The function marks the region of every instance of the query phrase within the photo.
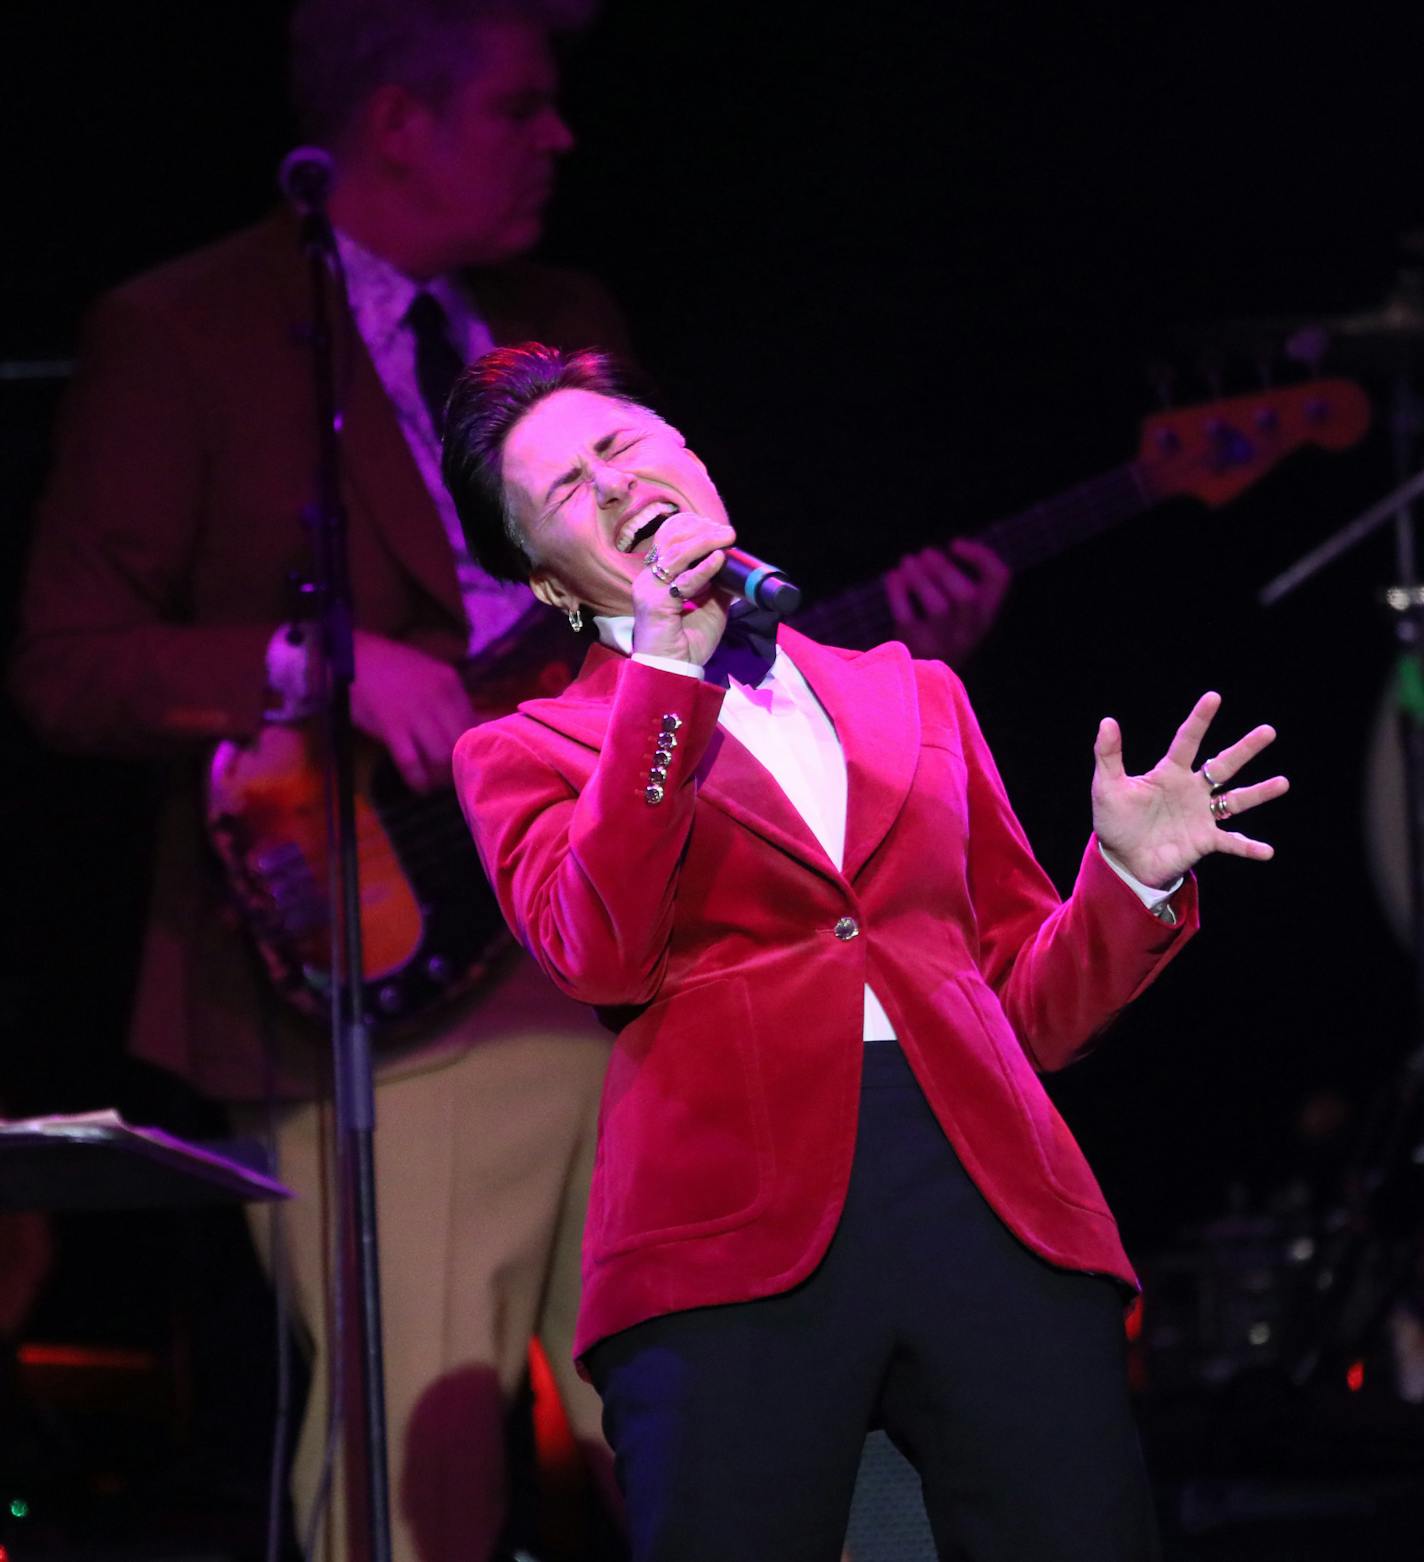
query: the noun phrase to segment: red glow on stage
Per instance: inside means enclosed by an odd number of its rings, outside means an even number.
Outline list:
[[[20,1366],[57,1368],[102,1369],[113,1371],[151,1371],[157,1364],[156,1354],[147,1350],[27,1343],[18,1348],[17,1357]]]
[[[1358,1360],[1351,1364],[1346,1373],[1347,1386],[1351,1392],[1357,1392],[1363,1387],[1365,1372],[1363,1361]]]
[[[1140,1293],[1133,1302],[1126,1315],[1125,1324],[1127,1339],[1131,1342],[1136,1342],[1141,1338],[1143,1323],[1143,1298]]]
[[[562,1406],[552,1372],[540,1341],[531,1341],[529,1356],[530,1381],[533,1395],[533,1421],[539,1465],[546,1470],[564,1472],[581,1467],[581,1459],[575,1439]]]

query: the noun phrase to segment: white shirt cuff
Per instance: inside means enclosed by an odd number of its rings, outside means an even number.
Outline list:
[[[1099,842],[1100,853],[1107,864],[1134,892],[1148,909],[1165,920],[1176,920],[1168,915],[1170,908],[1167,903],[1184,882],[1184,877],[1179,877],[1166,889],[1147,885],[1135,877]]]
[[[697,664],[687,661],[640,652],[633,652],[631,660],[680,675],[694,677],[700,680],[704,679],[704,669]]]
[[[314,631],[309,625],[295,621],[278,629],[268,644],[266,654],[266,675],[269,697],[265,714],[268,720],[280,723],[293,723],[303,720],[314,713],[318,703],[313,672]]]

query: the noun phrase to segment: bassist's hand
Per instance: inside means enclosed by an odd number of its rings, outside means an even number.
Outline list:
[[[961,537],[946,549],[928,548],[906,557],[883,578],[897,635],[917,658],[943,660],[956,669],[963,666],[996,619],[1012,577],[1009,568],[987,545]]]
[[[416,791],[426,792],[451,783],[450,760],[456,740],[477,721],[471,702],[455,668],[423,652],[379,635],[359,630],[355,634],[355,678],[350,696],[354,725],[386,748],[406,784]]]

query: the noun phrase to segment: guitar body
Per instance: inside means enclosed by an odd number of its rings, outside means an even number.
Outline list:
[[[397,1029],[478,981],[509,938],[452,791],[418,797],[405,788],[379,746],[358,738],[355,765],[355,798],[366,1013],[377,1030]],[[279,990],[295,1007],[317,1020],[326,1017],[332,966],[333,931],[328,889],[329,859],[321,733],[318,725],[268,726],[252,744],[223,743],[215,752],[208,775],[208,830],[264,960]]]

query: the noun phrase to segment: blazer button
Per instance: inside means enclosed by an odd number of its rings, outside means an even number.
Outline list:
[[[663,800],[664,788],[656,782],[647,786],[644,794],[646,802],[650,805],[657,805]]]
[[[848,941],[857,936],[860,930],[854,918],[847,916],[839,919],[834,928],[834,934],[840,941]]]

